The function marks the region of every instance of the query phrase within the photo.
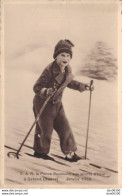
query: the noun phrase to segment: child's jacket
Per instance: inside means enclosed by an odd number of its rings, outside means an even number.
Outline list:
[[[81,83],[77,81],[73,80],[73,76],[72,74],[71,67],[68,65],[66,68],[65,74],[62,74],[59,65],[55,62],[57,61],[54,61],[46,67],[41,75],[35,84],[33,89],[36,94],[36,95],[41,97],[41,99],[45,99],[46,97],[45,95],[41,93],[41,90],[44,88],[51,88],[55,86],[56,85],[58,90],[57,91],[54,96],[50,99],[50,102],[55,103],[57,103],[61,101],[63,92],[66,86],[72,89],[77,90],[81,92],[85,90],[85,84]]]

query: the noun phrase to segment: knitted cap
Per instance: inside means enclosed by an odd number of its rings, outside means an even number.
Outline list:
[[[74,47],[74,44],[69,40],[65,40],[67,39],[63,40],[60,40],[56,45],[54,51],[53,58],[55,59],[57,56],[58,55],[63,52],[69,53],[72,59],[72,47]]]

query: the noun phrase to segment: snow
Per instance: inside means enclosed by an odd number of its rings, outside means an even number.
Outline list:
[[[87,184],[117,184],[117,174],[108,171],[104,169],[99,169],[88,166],[88,162],[83,160],[76,163],[69,163],[57,157],[58,155],[63,157],[59,144],[59,139],[55,131],[53,133],[50,153],[58,162],[49,161],[33,158],[33,150],[34,128],[32,131],[22,149],[20,159],[8,158],[7,153],[11,151],[17,150],[25,137],[34,120],[34,117],[32,109],[33,105],[33,86],[41,73],[43,66],[39,66],[34,72],[29,65],[25,66],[25,62],[22,58],[17,60],[17,59],[10,62],[14,66],[10,66],[5,69],[5,120],[5,184],[15,185],[16,184],[29,184],[50,185],[52,184],[57,185],[62,184],[60,185],[76,184],[81,186]],[[117,81],[109,83],[105,81],[95,80],[94,81],[95,90],[92,92],[91,107],[89,134],[87,156],[90,160],[90,162],[117,171],[118,167],[117,148],[118,139],[117,120]],[[90,92],[86,91],[82,93],[66,88],[63,97],[63,103],[67,117],[71,125],[78,147],[78,154],[84,156],[85,150],[86,135],[88,119],[88,111]],[[53,171],[60,175],[55,177],[58,178],[58,181],[41,180],[33,182],[29,172],[37,173],[41,172],[53,174]],[[81,179],[81,176],[72,176],[76,179],[71,179],[67,181],[67,177],[71,178],[71,174],[80,174],[85,172],[83,170],[92,172],[101,172],[110,175],[105,177],[97,176],[92,176],[91,182]],[[90,82],[90,78],[78,76],[75,76],[75,79],[81,82],[88,83]],[[17,61],[19,64],[21,60],[22,66],[17,67]],[[24,181],[25,177],[29,177],[28,180]],[[28,176],[24,174],[28,172]],[[43,178],[42,174],[40,177]]]

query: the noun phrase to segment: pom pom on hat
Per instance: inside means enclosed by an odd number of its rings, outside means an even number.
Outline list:
[[[64,39],[66,40],[60,40],[56,45],[54,51],[53,58],[55,59],[57,56],[58,55],[63,52],[69,53],[72,59],[72,47],[74,47],[74,45],[70,40]]]

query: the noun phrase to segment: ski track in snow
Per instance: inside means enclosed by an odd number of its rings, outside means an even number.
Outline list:
[[[118,136],[117,127],[117,87],[116,82],[110,83],[94,80],[95,89],[92,94],[91,115],[90,120],[89,135],[87,156],[91,161],[85,160],[79,161],[75,163],[70,163],[58,157],[58,155],[64,157],[60,150],[59,139],[55,131],[53,132],[50,152],[51,156],[58,162],[49,161],[33,158],[33,150],[34,128],[32,131],[25,144],[22,149],[20,159],[8,158],[7,153],[11,151],[17,150],[25,137],[34,120],[34,117],[32,109],[33,105],[33,86],[40,74],[30,72],[19,69],[11,69],[6,71],[5,96],[5,167],[5,184],[15,184],[52,185],[50,184],[59,185],[76,185],[83,186],[81,185],[99,184],[97,185],[106,184],[117,184],[117,174],[104,169],[99,169],[88,165],[89,161],[93,163],[110,169],[117,170],[117,134]],[[85,152],[85,148],[86,134],[88,115],[89,95],[88,91],[82,93],[66,88],[63,97],[63,103],[67,117],[71,125],[78,147],[78,153],[83,156]],[[89,82],[90,78],[78,76],[74,78],[82,82]],[[96,175],[89,176],[86,172],[101,173],[101,176]],[[42,172],[47,173],[52,175],[35,175],[40,173]],[[56,181],[44,179],[44,177],[51,178],[56,178]],[[32,178],[36,178],[40,178],[40,180],[33,181]],[[27,181],[23,181],[25,177]],[[87,180],[91,177],[90,181]],[[88,179],[82,179],[86,177]]]

